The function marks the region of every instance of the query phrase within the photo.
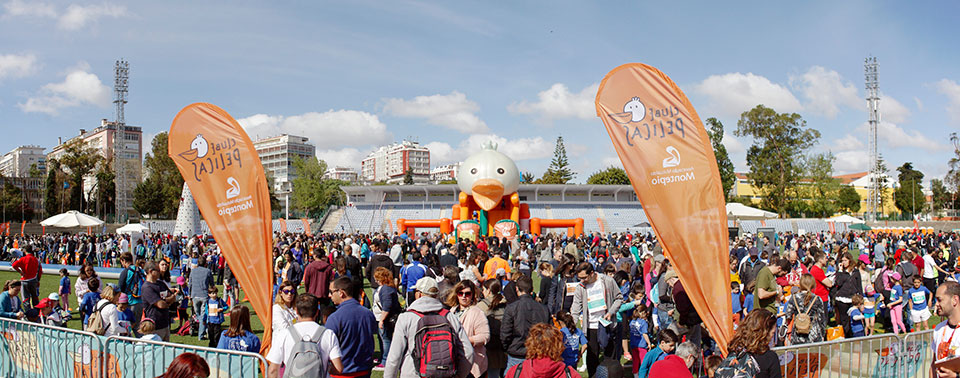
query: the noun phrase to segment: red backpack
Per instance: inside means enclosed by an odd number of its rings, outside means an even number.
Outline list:
[[[449,378],[455,376],[458,358],[462,351],[456,344],[458,336],[446,318],[449,310],[443,309],[437,312],[425,313],[409,310],[420,318],[417,324],[417,331],[415,335],[415,343],[412,353],[412,357],[416,365],[418,376],[432,378]]]

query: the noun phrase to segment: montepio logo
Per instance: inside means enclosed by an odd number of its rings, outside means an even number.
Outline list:
[[[232,138],[227,138],[212,144],[201,134],[197,134],[190,144],[190,149],[178,154],[178,156],[192,163],[194,178],[199,182],[203,181],[204,176],[227,169],[235,164],[242,168],[242,163],[240,151],[237,141]]]
[[[678,135],[685,139],[684,121],[679,109],[675,106],[655,107],[647,107],[638,96],[634,96],[624,104],[623,112],[607,114],[609,118],[620,124],[623,128],[628,146],[634,146],[636,142],[649,140],[656,137],[663,138],[672,135]]]

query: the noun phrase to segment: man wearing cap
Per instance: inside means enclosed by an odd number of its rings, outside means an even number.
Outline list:
[[[405,378],[413,378],[421,376],[416,372],[416,363],[413,359],[412,354],[415,346],[418,323],[422,314],[444,313],[443,306],[437,298],[439,291],[437,281],[430,277],[423,277],[417,281],[414,287],[414,301],[408,306],[407,311],[399,315],[396,324],[391,346],[385,362],[383,377],[388,378],[400,377]],[[452,312],[446,312],[445,316],[453,330],[459,336],[454,341],[455,346],[459,351],[456,371],[459,378],[464,378],[470,373],[473,356],[473,347],[462,326],[457,315]]]
[[[34,307],[40,310],[41,318],[43,324],[51,326],[61,327],[65,325],[65,323],[59,313],[54,310],[56,303],[48,298],[44,298]]]

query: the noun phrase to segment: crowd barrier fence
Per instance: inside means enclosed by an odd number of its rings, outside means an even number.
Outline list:
[[[161,375],[176,356],[186,352],[196,353],[207,362],[211,371],[210,378],[244,377],[259,378],[264,376],[267,366],[266,360],[257,353],[233,351],[164,342],[150,341],[124,337],[105,337],[86,332],[8,319],[0,319],[0,377],[27,377],[62,378],[73,377],[96,378],[153,378]]]
[[[815,343],[779,347],[772,349],[778,354],[784,378],[820,378],[871,377],[875,378],[930,377],[930,367],[933,357],[930,347],[932,340],[933,330],[901,335],[885,334]]]

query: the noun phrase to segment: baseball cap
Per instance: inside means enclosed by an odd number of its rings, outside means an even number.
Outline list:
[[[55,302],[60,300],[60,297],[58,293],[52,293],[47,298]]]
[[[661,262],[665,261],[665,256],[661,254],[657,254],[656,256],[655,254],[654,261],[657,262]]]
[[[430,295],[437,295],[439,291],[438,285],[436,279],[429,277],[423,277],[418,280],[415,286],[415,290],[419,291],[422,293]]]
[[[45,308],[51,307],[54,305],[54,301],[53,301],[48,298],[43,298],[45,299],[40,300],[38,304],[35,307],[40,309]]]
[[[901,276],[900,273],[896,272],[893,272],[891,275],[891,277],[892,279],[897,281],[901,280]]]
[[[122,292],[119,296],[118,300],[118,304],[128,304],[129,302],[127,294],[123,293]]]
[[[750,256],[758,256],[759,254],[759,250],[755,247],[751,247],[750,249],[749,247],[749,252]]]
[[[176,280],[176,282],[178,285],[182,285],[186,284],[186,280],[185,277],[181,276],[178,276]]]
[[[498,268],[495,273],[496,276],[506,276],[506,272],[504,268]]]

